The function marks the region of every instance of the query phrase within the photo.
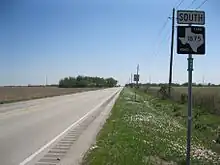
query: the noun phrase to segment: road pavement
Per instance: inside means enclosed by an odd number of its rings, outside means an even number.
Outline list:
[[[90,115],[94,116],[99,115],[96,111],[104,103],[116,93],[122,89],[120,88],[110,88],[112,89],[107,89],[73,94],[71,95],[60,96],[43,99],[40,99],[22,102],[7,104],[0,106],[0,165],[23,165],[30,164],[49,150],[51,146],[53,146],[66,134],[74,127],[84,121]]]

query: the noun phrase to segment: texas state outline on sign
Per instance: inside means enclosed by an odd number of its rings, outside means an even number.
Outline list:
[[[204,45],[204,39],[202,34],[198,34],[194,33],[191,31],[191,27],[187,27],[189,28],[185,28],[185,37],[179,37],[180,40],[183,45],[189,44],[193,51],[196,52],[197,52],[198,47],[200,47],[203,43]]]

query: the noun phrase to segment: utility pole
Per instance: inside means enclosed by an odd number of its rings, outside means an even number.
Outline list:
[[[203,85],[205,85],[205,79],[203,74],[202,86]]]
[[[46,74],[45,81],[45,86],[47,86],[47,76]]]
[[[137,71],[136,75],[137,75],[136,81],[136,85],[135,96],[135,102],[136,100],[136,91],[138,87],[139,76],[138,72],[139,74],[139,63],[137,66]]]
[[[137,75],[140,75],[138,74],[139,72],[139,63],[137,66]],[[138,86],[138,81],[140,80],[137,80],[136,82],[137,88]]]
[[[133,77],[131,72],[131,86],[133,81],[132,79]]]
[[[173,47],[174,43],[173,45],[174,41],[174,27],[175,21],[174,23],[175,19],[175,8],[173,8],[172,21],[172,26],[171,41],[171,48],[170,61],[169,76],[169,81],[168,94],[170,98],[171,96],[171,92],[172,78],[172,73],[173,59]]]

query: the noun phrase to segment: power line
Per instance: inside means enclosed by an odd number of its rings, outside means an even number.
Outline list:
[[[208,0],[204,0],[196,9],[198,9],[202,7]]]
[[[160,36],[162,32],[163,32],[169,21],[169,17],[168,16],[165,22],[164,22],[158,34],[158,36]]]
[[[178,7],[178,5],[181,1],[182,0],[178,0],[173,7],[175,8],[177,5]]]
[[[172,13],[170,13],[169,16],[168,16],[160,29],[158,34],[160,35],[158,35],[159,37],[167,25],[171,17]],[[181,6],[181,4],[186,0],[178,0],[174,6],[176,6],[173,8],[177,8]],[[196,0],[194,0],[194,1],[195,1]]]
[[[160,30],[158,34],[159,34],[159,37],[161,35],[167,25],[169,21],[172,17],[172,16],[171,12],[168,17],[167,17]],[[174,6],[176,7],[174,8],[176,8],[180,7],[185,0],[178,0]],[[195,1],[196,0],[194,0],[194,1]]]
[[[191,4],[187,7],[189,8],[198,0],[192,0]]]
[[[175,8],[178,9],[182,4],[185,0],[180,0],[179,3],[180,4],[177,4]]]
[[[156,43],[155,41],[156,49],[154,53],[155,57],[157,55],[159,47],[160,47],[164,39],[163,37],[162,40],[159,40],[159,39],[161,36],[161,35],[164,31],[167,26],[170,19],[170,17],[168,16],[162,25],[158,33],[158,37],[159,42],[157,41]]]
[[[168,41],[169,38],[170,40],[170,30],[168,30],[164,36],[160,41],[157,46],[157,49],[155,53],[155,57],[160,51],[159,50],[159,48],[162,44],[163,42]]]
[[[166,19],[162,25],[162,26],[159,31],[158,36],[159,38],[161,35],[164,31],[164,30],[168,24],[169,21],[172,17],[172,13],[170,13],[168,17]],[[176,8],[180,7],[185,0],[179,0],[175,3],[174,8]],[[169,33],[166,33],[166,36],[161,40],[160,41],[158,44],[157,48],[156,49],[160,49],[159,48],[162,44],[164,40],[165,37],[166,39],[168,34],[169,36]],[[155,55],[159,52],[156,50]]]

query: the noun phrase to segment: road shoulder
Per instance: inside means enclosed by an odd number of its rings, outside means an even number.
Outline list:
[[[95,147],[92,145],[94,145],[96,141],[96,137],[99,132],[102,128],[112,109],[120,93],[118,93],[104,108],[102,107],[100,108],[103,108],[101,113],[100,114],[83,132],[79,137],[78,139],[73,145],[66,155],[59,164],[60,165],[76,165],[81,164],[83,158],[86,152]]]

